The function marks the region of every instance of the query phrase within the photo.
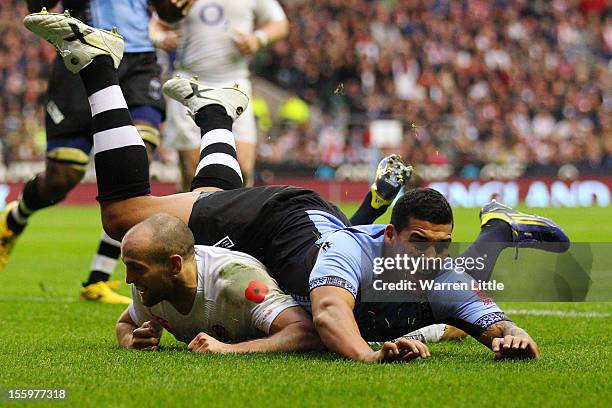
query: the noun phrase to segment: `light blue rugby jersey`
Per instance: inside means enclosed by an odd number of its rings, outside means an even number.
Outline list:
[[[317,226],[322,225],[321,238],[318,242],[320,248],[317,259],[310,276],[309,283],[310,290],[320,286],[334,286],[343,288],[352,294],[356,299],[354,314],[362,335],[367,341],[379,341],[397,338],[421,327],[442,322],[454,325],[477,337],[493,323],[508,319],[499,307],[489,298],[481,292],[466,290],[443,290],[431,291],[426,294],[427,302],[364,302],[360,299],[362,285],[370,285],[375,278],[373,263],[375,258],[382,256],[385,225],[368,225],[345,228],[340,224],[334,229],[321,220],[322,215],[309,211],[311,218]],[[444,271],[438,275],[434,282],[443,283],[467,282],[470,288],[471,277],[465,273],[459,274],[452,271]]]
[[[148,4],[147,0],[90,0],[83,2],[71,0],[64,0],[63,3],[64,8],[69,9],[74,16],[95,27],[107,30],[111,30],[113,26],[117,27],[118,32],[124,37],[126,53],[152,52],[156,50],[149,38],[148,29],[148,25],[150,18],[148,11]]]

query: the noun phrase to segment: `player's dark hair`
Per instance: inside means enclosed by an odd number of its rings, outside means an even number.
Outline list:
[[[391,223],[399,233],[408,225],[411,218],[427,221],[433,224],[453,224],[453,214],[450,204],[442,194],[431,188],[416,188],[409,191],[399,198],[394,206],[391,217]]]
[[[153,233],[151,240],[150,255],[153,260],[158,263],[162,263],[167,262],[170,256],[176,254],[181,256],[186,259],[190,259],[194,257],[194,238],[193,234],[186,224],[180,218],[167,214],[157,214],[148,218],[141,223],[151,229]]]

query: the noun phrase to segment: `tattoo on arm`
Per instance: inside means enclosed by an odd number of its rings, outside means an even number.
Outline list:
[[[479,340],[482,343],[490,347],[494,338],[504,337],[508,335],[515,336],[523,335],[524,336],[529,336],[526,332],[511,321],[500,321],[493,324],[486,329],[482,334]]]

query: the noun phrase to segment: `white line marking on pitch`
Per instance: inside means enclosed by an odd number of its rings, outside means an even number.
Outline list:
[[[610,313],[600,312],[592,312],[566,311],[539,309],[506,309],[505,312],[510,315],[514,314],[519,315],[547,316],[568,317],[586,317],[605,318],[610,317]],[[53,297],[21,296],[23,297],[13,296],[0,296],[0,301],[15,302],[24,302],[22,301],[40,303],[70,303],[79,302],[79,299],[68,297],[63,298]]]
[[[63,298],[55,297],[48,297],[26,296],[0,296],[0,301],[13,302],[20,302],[27,301],[25,302],[46,303],[73,303],[79,301],[79,299],[68,297]]]
[[[573,317],[598,317],[605,318],[610,317],[610,313],[600,312],[588,312],[568,311],[536,309],[508,309],[504,311],[508,314],[528,315],[543,316]]]

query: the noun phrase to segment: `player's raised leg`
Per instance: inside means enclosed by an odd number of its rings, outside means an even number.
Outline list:
[[[116,69],[121,59],[123,50],[123,39],[116,33],[92,28],[69,16],[43,12],[30,15],[23,21],[27,28],[55,45],[69,70],[79,74],[85,86],[92,113],[92,125],[94,136],[94,155],[98,187],[98,200],[101,205],[103,226],[109,235],[115,239],[120,239],[129,228],[152,215],[162,212],[177,216],[188,224],[192,206],[198,196],[195,192],[162,197],[150,196],[147,155],[144,143],[132,123],[124,97],[118,85]],[[203,135],[211,132],[210,140],[219,140],[204,148],[201,161],[193,186],[199,191],[213,191],[242,185],[239,167],[227,159],[233,155],[228,150],[231,122],[245,109],[248,99],[242,92],[233,88],[207,89],[197,87],[191,90],[197,98],[195,118],[201,118]],[[65,43],[64,37],[76,35],[74,31],[86,41]],[[176,91],[186,99],[191,92],[182,95],[183,89],[179,86]],[[222,130],[226,132],[212,132]]]
[[[359,208],[350,219],[351,225],[364,225],[374,223],[377,218],[384,214],[404,185],[409,181],[413,171],[412,166],[406,165],[399,155],[393,154],[382,159],[378,165],[374,182]]]
[[[52,43],[56,47],[66,66],[71,72],[80,74],[86,89],[92,113],[92,127],[94,135],[94,153],[98,184],[98,199],[102,204],[103,220],[111,218],[105,211],[106,204],[134,197],[148,196],[149,192],[147,153],[142,139],[134,126],[118,83],[116,69],[121,60],[123,52],[123,38],[116,33],[92,28],[65,14],[48,13],[44,10],[40,13],[34,13],[24,18],[24,25],[31,31]],[[81,37],[80,41],[66,40],[74,36]],[[104,225],[105,229],[114,225]]]
[[[561,227],[549,219],[535,215],[526,214],[493,200],[482,207],[480,213],[481,231],[475,242],[459,257],[470,258],[484,258],[485,268],[466,271],[476,279],[489,280],[491,276],[498,257],[503,250],[508,247],[523,248],[535,248],[551,252],[565,252],[569,248],[570,240]]]
[[[166,95],[186,106],[201,131],[201,140],[199,161],[191,186],[192,191],[230,190],[242,187],[243,181],[241,169],[237,159],[236,145],[232,131],[232,124],[245,110],[248,104],[248,96],[236,87],[230,87],[215,89],[206,87],[198,81],[196,77],[188,79],[177,76],[164,84],[163,91]]]

